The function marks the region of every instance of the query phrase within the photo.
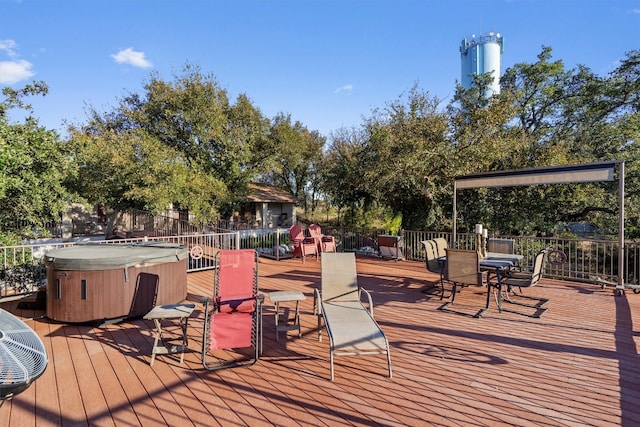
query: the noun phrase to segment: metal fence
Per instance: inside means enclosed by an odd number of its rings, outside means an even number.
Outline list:
[[[545,275],[562,279],[595,283],[599,279],[616,282],[618,274],[618,242],[611,240],[577,239],[500,236],[515,240],[515,252],[524,256],[523,265],[530,265],[536,253],[542,248],[554,248],[568,255],[564,264],[550,264],[546,266]],[[187,245],[191,251],[187,271],[192,272],[215,268],[215,254],[221,249],[255,249],[261,256],[278,260],[292,257],[293,251],[288,228],[238,230],[231,232],[133,238],[95,242],[100,244],[133,243],[144,241],[162,241]],[[1,266],[0,271],[0,297],[35,291],[46,284],[46,273],[44,263],[44,255],[47,251],[76,244],[50,241],[28,245],[0,247]],[[378,256],[377,235],[386,234],[383,230],[376,230],[341,227],[323,227],[323,234],[334,236],[339,251],[356,251],[361,254]],[[416,231],[405,230],[400,233],[402,244],[401,250],[406,260],[424,262],[425,256],[421,241],[444,237],[452,245],[452,234],[444,232]],[[637,286],[640,280],[640,242],[625,242],[625,282]],[[475,249],[475,234],[457,234],[457,247]]]
[[[599,279],[616,282],[618,275],[618,240],[604,240],[572,238],[500,236],[515,240],[515,253],[523,255],[523,266],[531,265],[535,256],[541,249],[550,248],[563,252],[566,256],[566,262],[561,264],[547,264],[545,271],[545,275],[562,279],[595,283]],[[264,255],[277,259],[289,257],[292,250],[287,229],[269,229],[267,230],[247,230],[241,239],[242,248],[255,248]],[[362,254],[378,255],[377,235],[386,234],[384,230],[378,230],[338,227],[325,227],[322,234],[334,236],[339,251],[357,251]],[[421,241],[444,237],[452,246],[453,238],[451,233],[443,232],[403,230],[400,235],[402,243],[401,250],[406,260],[425,262],[425,255]],[[625,282],[634,285],[640,284],[640,242],[627,241],[624,248],[625,264],[624,276]],[[458,233],[457,238],[457,247],[475,250],[475,233]]]
[[[188,271],[192,272],[215,268],[215,256],[220,249],[237,249],[241,246],[238,233],[233,233],[190,234],[184,235],[135,238],[112,240],[107,240],[68,242],[62,242],[51,240],[28,245],[8,246],[0,247],[1,266],[0,271],[0,298],[33,292],[46,285],[46,269],[44,261],[45,254],[49,251],[69,246],[81,244],[134,244],[147,241],[161,241],[185,245],[191,250],[188,262]]]
[[[550,248],[563,252],[566,256],[566,262],[559,264],[548,263],[544,270],[546,276],[575,281],[581,281],[594,283],[599,279],[616,282],[618,277],[618,242],[613,240],[579,239],[536,237],[502,236],[500,237],[513,239],[515,243],[515,252],[524,256],[523,265],[531,265],[535,256],[541,249]],[[451,246],[453,239],[452,233],[433,233],[417,231],[404,231],[402,234],[405,242],[404,247],[406,259],[424,261],[424,253],[420,241],[438,237],[445,237]],[[626,283],[637,285],[640,279],[640,242],[627,241],[624,248],[625,264],[624,278]],[[466,249],[475,249],[475,234],[457,234],[457,246]]]

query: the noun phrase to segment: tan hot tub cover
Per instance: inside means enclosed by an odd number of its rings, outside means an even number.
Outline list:
[[[82,244],[53,250],[46,253],[45,258],[45,264],[57,270],[108,270],[153,264],[179,261],[188,257],[188,249],[185,245],[163,242],[145,242],[136,244]]]

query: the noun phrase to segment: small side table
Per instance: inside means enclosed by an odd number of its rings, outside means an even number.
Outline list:
[[[279,341],[278,332],[281,331],[298,330],[298,337],[301,338],[299,306],[299,301],[303,300],[307,297],[300,291],[275,291],[269,293],[269,300],[275,304],[275,319],[276,339],[277,343]],[[295,315],[293,319],[288,318],[287,310],[285,308],[284,325],[279,323],[280,315],[279,310],[281,302],[291,302],[295,301]]]
[[[154,362],[156,354],[168,354],[181,353],[180,362],[182,365],[184,358],[184,352],[187,346],[188,341],[187,334],[187,325],[188,319],[194,310],[196,304],[170,304],[155,307],[143,317],[147,320],[153,320],[155,325],[155,336],[150,363],[151,367]],[[179,319],[180,327],[182,331],[182,345],[174,345],[170,346],[165,343],[162,336],[162,320],[166,319]]]

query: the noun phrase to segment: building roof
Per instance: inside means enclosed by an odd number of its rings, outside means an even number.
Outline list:
[[[254,202],[265,202],[288,203],[297,203],[297,198],[287,190],[273,186],[264,184],[256,184],[254,183],[249,185],[251,190],[247,201]]]

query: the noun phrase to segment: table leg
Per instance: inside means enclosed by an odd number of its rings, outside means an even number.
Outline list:
[[[485,312],[489,310],[490,305],[491,287],[490,281],[488,279],[487,286],[487,295],[485,307]],[[498,283],[499,281],[499,275],[497,275],[498,279]],[[489,279],[489,275],[487,278]]]
[[[497,279],[498,283],[497,288],[497,296],[496,300],[499,312],[501,313],[502,311],[501,301],[502,297],[502,287],[500,270],[498,270],[497,273]]]
[[[154,319],[154,323],[156,328],[155,333],[154,344],[152,350],[152,354],[150,362],[150,366],[153,366],[156,354],[156,351],[158,347],[158,343],[162,338],[162,336],[161,323],[159,319]]]
[[[299,332],[299,338],[301,338],[300,318],[299,307],[299,300],[296,300],[295,316],[294,320],[295,326],[296,324]]]
[[[156,354],[171,354],[179,352],[181,353],[180,361],[181,365],[184,361],[184,353],[188,343],[188,336],[187,332],[188,324],[188,317],[179,317],[179,325],[182,332],[182,345],[168,347],[165,343],[162,336],[162,330],[161,319],[153,319],[155,326],[155,334],[150,363],[152,367],[155,360]]]
[[[276,342],[279,342],[279,337],[278,333],[279,329],[278,327],[279,323],[279,302],[275,302],[275,322],[276,338]]]
[[[276,341],[279,342],[279,332],[284,331],[286,336],[288,331],[297,329],[298,331],[299,338],[301,338],[300,317],[299,300],[295,300],[295,311],[294,316],[290,319],[290,311],[288,307],[284,307],[283,310],[282,319],[280,316],[280,301],[274,302],[275,308],[275,321],[276,337]],[[288,303],[294,300],[287,300]]]
[[[180,363],[182,364],[184,360],[184,354],[188,344],[187,326],[188,324],[188,317],[184,317],[180,319],[180,324],[182,331],[183,335],[182,350],[181,354]]]

